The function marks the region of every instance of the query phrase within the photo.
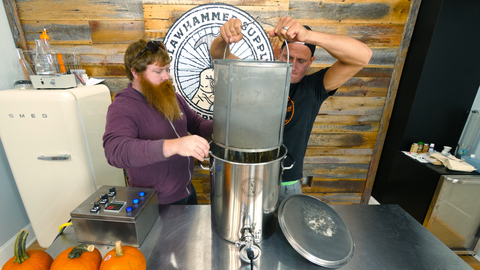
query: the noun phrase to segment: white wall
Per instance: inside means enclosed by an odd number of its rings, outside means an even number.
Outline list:
[[[24,228],[30,229],[30,233],[28,243],[33,241],[34,234],[29,225],[30,223],[17,188],[0,139],[0,233],[0,267],[13,256],[13,244],[17,233]],[[2,0],[0,14],[0,34],[3,38],[0,44],[0,59],[2,59],[2,65],[0,65],[0,90],[11,89],[15,79],[19,77],[20,68],[17,56],[15,50],[15,45],[6,14],[3,1]]]
[[[476,97],[472,106],[471,110],[479,110],[480,112],[480,86],[479,88]],[[477,143],[475,148],[473,151],[477,159],[480,159],[480,141],[479,143],[480,138],[480,134],[479,133],[479,138],[477,139]],[[475,256],[476,258],[476,259],[480,261],[480,249]]]

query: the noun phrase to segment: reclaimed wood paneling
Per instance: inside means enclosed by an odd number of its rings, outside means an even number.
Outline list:
[[[4,0],[11,27],[18,33],[14,38],[18,47],[34,48],[34,39],[39,36],[43,28],[47,28],[51,44],[59,49],[80,54],[83,67],[90,77],[103,78],[113,96],[124,88],[128,82],[124,72],[123,55],[129,43],[143,37],[162,40],[173,23],[187,11],[199,5],[219,2],[235,6],[247,12],[261,24],[266,31],[271,30],[282,16],[289,16],[317,31],[350,36],[367,44],[374,51],[369,65],[338,89],[336,94],[325,101],[316,119],[309,141],[305,159],[303,191],[330,204],[353,204],[366,203],[370,195],[376,170],[395,97],[397,84],[400,77],[419,5],[421,0],[325,0],[321,1],[305,0],[229,0],[225,1],[203,0],[107,0],[103,1],[93,0],[68,1],[54,0]],[[197,191],[200,204],[210,203],[210,186],[209,173],[196,165],[192,181]],[[314,62],[308,73],[330,66],[335,60],[323,49],[317,48]],[[281,40],[271,38],[272,47],[276,55],[280,52]],[[208,167],[208,161],[203,161],[204,166]]]
[[[89,23],[90,31],[93,43],[98,44],[124,43],[129,44],[133,40],[137,40],[145,37],[145,29],[143,21],[122,21],[114,20],[110,21],[100,20],[92,20],[87,23]]]
[[[337,91],[335,95],[335,96],[339,97],[340,96],[354,96],[373,97],[385,97],[388,91],[384,88],[365,87],[361,86],[346,86],[344,87],[340,87]]]
[[[33,21],[52,20],[77,20],[81,21],[98,20],[119,20],[140,21],[144,20],[141,0],[109,0],[105,1],[91,0],[69,0],[65,1],[59,0],[17,0],[16,2],[22,22],[25,20]]]
[[[307,146],[322,146],[335,147],[358,148],[373,148],[376,138],[377,132],[358,132],[344,133],[346,132],[338,133],[318,133],[312,132]]]
[[[340,156],[351,155],[366,155],[371,156],[373,152],[372,149],[349,148],[328,147],[316,146],[311,146],[307,149],[306,153],[306,157],[314,157],[321,156],[336,155]]]
[[[23,27],[21,23],[17,8],[16,1],[14,0],[4,0],[3,2],[7,17],[9,21],[12,34],[13,35],[16,46],[16,48],[19,48],[23,50],[28,50],[27,45],[26,39],[24,33]]]
[[[327,180],[321,181],[315,181],[311,188],[305,188],[305,192],[329,193],[363,193],[363,189],[365,184],[365,179],[353,180],[333,179],[328,181]]]
[[[365,181],[369,166],[369,163],[352,163],[348,164],[342,163],[311,164],[306,163],[308,164],[304,164],[304,171],[307,175],[311,176],[315,179],[330,179],[328,180],[337,179],[342,179],[346,180],[351,179],[362,179]]]
[[[320,22],[334,21],[339,22],[353,22],[374,23],[381,23],[404,24],[406,19],[410,3],[409,1],[377,1],[373,0],[369,1],[337,1],[333,0],[321,1],[305,1],[290,1],[289,16],[296,19],[309,20]]]
[[[38,39],[43,29],[47,29],[47,33],[50,38],[50,43],[52,46],[73,44],[93,44],[92,40],[88,21],[67,21],[37,20],[33,21],[27,20],[22,20],[26,38],[29,45],[33,49],[35,44],[34,40]]]
[[[307,163],[315,163],[319,164],[334,163],[340,164],[347,163],[369,163],[371,159],[371,155],[359,155],[354,154],[350,155],[346,155],[326,156],[312,156],[306,155],[304,162]]]
[[[362,196],[362,193],[323,193],[317,192],[313,193],[305,191],[304,194],[317,198],[328,204],[346,205],[355,204],[359,204],[361,200]]]
[[[250,6],[284,6],[288,7],[290,0],[251,0],[247,1],[243,0],[226,0],[222,1],[212,0],[143,0],[143,5],[192,5],[194,6],[208,4],[221,3],[228,4],[234,6],[238,6],[245,5],[246,3]]]
[[[317,122],[314,125],[312,132],[315,133],[339,132],[377,132],[379,127],[379,123],[375,122],[367,123],[361,123],[357,122],[353,123],[323,123],[321,124]]]
[[[322,106],[320,110],[320,114],[333,114],[356,115],[381,114],[385,103],[385,98],[381,97],[338,97],[332,96],[325,101]]]

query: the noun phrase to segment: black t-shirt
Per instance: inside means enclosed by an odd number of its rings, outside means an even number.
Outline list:
[[[285,121],[283,140],[289,154],[285,160],[285,167],[291,166],[292,162],[291,156],[295,161],[295,165],[290,170],[284,170],[282,178],[282,182],[298,180],[303,177],[303,162],[306,151],[309,138],[315,120],[323,101],[336,92],[336,90],[327,93],[323,84],[323,78],[328,68],[306,76],[298,83],[290,85],[289,96]]]

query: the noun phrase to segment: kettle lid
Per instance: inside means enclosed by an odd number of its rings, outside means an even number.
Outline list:
[[[354,243],[352,235],[342,218],[329,206],[318,199],[310,196],[299,194],[294,194],[283,200],[279,208],[278,215],[279,224],[286,238],[293,248],[301,255],[313,263],[323,267],[334,268],[340,267],[348,263],[353,256],[354,250]]]

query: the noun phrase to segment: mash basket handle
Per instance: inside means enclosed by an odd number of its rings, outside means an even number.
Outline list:
[[[289,62],[289,50],[287,41],[285,38],[284,43],[285,41],[285,46],[287,50],[287,65]],[[223,60],[225,60],[227,49],[229,49],[230,44],[228,42],[225,47],[224,53]],[[251,21],[253,22],[250,22],[244,25],[245,26],[254,22],[256,21]],[[256,18],[259,19],[259,17]]]
[[[210,171],[210,169],[203,166],[203,164],[198,160],[197,160],[199,165],[203,170],[207,170]]]

